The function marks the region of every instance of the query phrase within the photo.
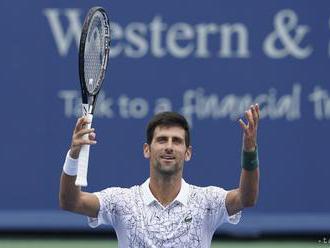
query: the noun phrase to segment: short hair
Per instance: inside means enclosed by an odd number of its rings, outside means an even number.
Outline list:
[[[184,129],[185,131],[185,141],[186,147],[190,147],[190,128],[188,123],[185,117],[178,113],[174,112],[161,112],[152,117],[147,126],[146,133],[147,143],[150,145],[153,139],[154,134],[154,130],[158,127],[180,127]]]

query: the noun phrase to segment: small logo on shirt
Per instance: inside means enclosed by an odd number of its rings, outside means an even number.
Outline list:
[[[188,223],[192,221],[192,216],[188,216],[187,217],[186,216],[184,220],[187,224]]]

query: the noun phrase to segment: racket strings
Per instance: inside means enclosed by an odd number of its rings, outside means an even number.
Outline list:
[[[105,52],[104,45],[104,36],[102,28],[102,21],[99,16],[95,16],[92,21],[92,25],[90,27],[86,41],[85,47],[84,60],[85,61],[84,68],[86,82],[87,90],[92,94],[98,87],[102,72],[102,68],[103,60],[105,55],[104,50]]]

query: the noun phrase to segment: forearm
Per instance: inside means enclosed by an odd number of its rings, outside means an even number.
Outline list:
[[[243,207],[250,207],[255,205],[257,201],[258,197],[259,187],[259,167],[258,148],[256,144],[256,137],[248,139],[245,137],[244,137],[243,146],[241,161],[242,170],[241,173],[239,190],[241,198],[241,202]]]
[[[68,175],[64,169],[61,176],[60,185],[60,190],[59,195],[60,207],[65,210],[85,215],[92,217],[97,217],[100,206],[97,196],[91,193],[81,191],[81,187],[75,185],[76,175]]]
[[[255,205],[257,201],[258,197],[259,189],[259,168],[254,169],[253,171],[249,171],[242,168],[239,187],[241,202],[244,208],[245,207],[250,207]]]
[[[238,204],[240,209],[253,206],[256,204],[258,198],[259,188],[259,163],[257,141],[257,131],[260,114],[259,106],[256,104],[250,106],[249,110],[245,111],[245,117],[248,122],[246,125],[242,119],[239,120],[241,127],[244,131],[243,136],[243,142],[241,162],[242,169],[240,178],[240,182],[238,190],[236,192]]]
[[[63,168],[63,170],[60,181],[59,200],[60,207],[66,210],[86,215],[92,217],[97,217],[100,206],[97,196],[91,193],[81,191],[81,187],[75,185],[76,178],[78,166],[78,159],[80,151],[82,145],[89,145],[96,144],[95,137],[94,129],[84,128],[84,126],[91,122],[86,118],[83,117],[78,119],[73,134],[71,146],[69,151],[67,154]],[[89,135],[89,139],[82,138],[87,134]]]
[[[60,207],[66,210],[73,211],[74,211],[78,203],[81,192],[81,190],[80,186],[76,186],[75,183],[76,176],[70,176],[62,172],[60,183],[60,188],[59,197]]]
[[[60,207],[67,210],[74,211],[78,203],[80,196],[81,192],[81,188],[80,187],[75,185],[75,183],[77,172],[78,160],[76,156],[72,157],[72,148],[67,154],[63,168],[60,181],[60,190],[59,195]]]

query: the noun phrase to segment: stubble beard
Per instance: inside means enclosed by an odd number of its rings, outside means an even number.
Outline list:
[[[177,162],[171,164],[167,164],[163,162],[159,161],[155,161],[155,168],[158,173],[159,174],[167,177],[171,176],[176,175],[182,171],[183,165],[183,164],[181,165]]]

